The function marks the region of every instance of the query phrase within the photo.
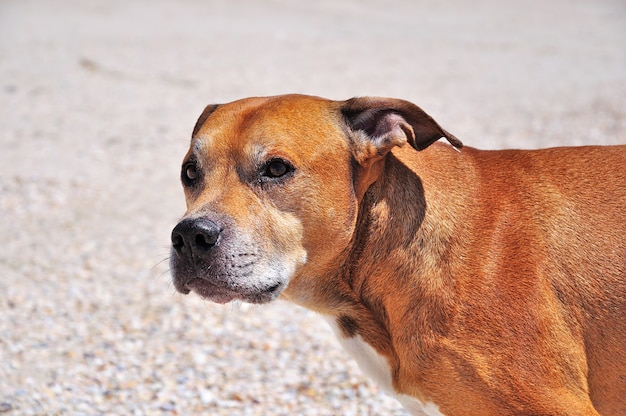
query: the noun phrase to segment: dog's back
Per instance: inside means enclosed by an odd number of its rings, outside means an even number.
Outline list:
[[[473,204],[478,204],[473,219],[481,224],[470,228],[484,233],[475,242],[474,252],[490,258],[481,260],[482,267],[492,268],[490,277],[516,280],[497,283],[499,290],[511,289],[510,293],[500,294],[505,300],[518,299],[535,290],[524,285],[551,285],[542,289],[556,296],[538,314],[563,324],[553,326],[545,331],[562,331],[562,334],[546,334],[546,341],[564,340],[563,345],[579,345],[584,351],[572,351],[572,356],[586,355],[588,388],[592,400],[601,414],[626,414],[626,356],[624,352],[626,335],[626,146],[601,147],[589,146],[528,151],[482,151],[463,149],[464,157],[469,159],[476,177]],[[554,357],[560,367],[576,372],[576,364],[568,362],[567,356]],[[518,302],[508,306],[514,308],[526,302]],[[520,311],[520,317],[533,316]]]

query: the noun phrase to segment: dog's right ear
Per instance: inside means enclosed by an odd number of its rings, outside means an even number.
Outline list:
[[[198,119],[193,129],[192,136],[193,137],[195,137],[207,119],[219,106],[219,104],[211,104],[207,106],[206,106],[202,113]]]
[[[464,145],[457,138],[440,127],[436,121],[417,106],[407,101],[397,99],[373,97],[357,97],[340,103],[342,113],[350,142],[353,157],[359,167],[355,174],[355,189],[358,199],[362,197],[371,184],[375,182],[383,171],[387,154],[396,146],[402,146],[408,143],[417,150],[423,150],[441,138],[446,138],[454,148],[460,149]]]
[[[408,142],[413,147],[418,150],[423,150],[441,138],[446,138],[457,150],[463,147],[462,142],[439,126],[437,122],[420,108],[412,103],[404,100],[378,97],[356,97],[343,102],[341,108],[342,114],[350,131],[351,138],[356,146],[355,158],[361,164],[383,158],[394,146],[401,146]]]

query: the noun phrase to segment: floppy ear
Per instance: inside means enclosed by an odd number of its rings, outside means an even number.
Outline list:
[[[207,105],[198,119],[193,129],[192,136],[193,137],[195,137],[209,116],[218,108],[219,104],[209,104],[211,105]]]
[[[437,122],[417,106],[407,101],[398,99],[373,97],[356,97],[343,102],[341,110],[349,128],[354,134],[355,140],[363,143],[355,143],[361,146],[360,155],[356,160],[370,157],[381,158],[387,154],[393,147],[402,145],[407,142],[417,150],[422,150],[441,138],[446,138],[454,148],[460,149],[464,146],[460,140],[440,127]]]

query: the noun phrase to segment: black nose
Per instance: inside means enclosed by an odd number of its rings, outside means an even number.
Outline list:
[[[210,220],[203,218],[197,218],[195,219],[185,219],[178,223],[172,232],[171,239],[174,250],[181,256],[201,257],[209,252],[211,248],[217,244],[221,231],[220,227]]]

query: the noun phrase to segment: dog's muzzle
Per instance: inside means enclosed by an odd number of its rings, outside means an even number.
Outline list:
[[[232,228],[223,228],[215,222],[205,217],[184,219],[176,225],[171,234],[172,248],[171,263],[173,282],[176,290],[185,295],[192,291],[204,298],[219,303],[226,303],[232,300],[238,299],[252,303],[264,303],[275,299],[287,284],[280,262],[267,262],[255,245],[247,244]]]

